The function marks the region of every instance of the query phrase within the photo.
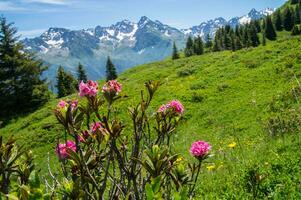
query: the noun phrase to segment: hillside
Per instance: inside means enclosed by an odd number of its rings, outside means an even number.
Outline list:
[[[246,49],[235,52],[227,51],[180,59],[175,61],[167,60],[135,67],[120,75],[119,80],[123,85],[124,91],[129,97],[130,101],[122,101],[122,111],[125,121],[127,114],[126,107],[138,97],[144,82],[148,80],[160,80],[162,84],[153,103],[154,109],[171,99],[179,99],[185,106],[185,118],[177,131],[176,138],[173,142],[175,149],[184,155],[187,159],[191,159],[188,150],[192,142],[198,139],[209,141],[213,148],[213,156],[203,168],[198,189],[199,195],[209,199],[220,198],[241,198],[249,192],[250,197],[253,190],[249,183],[255,177],[256,191],[263,195],[273,198],[286,196],[290,198],[300,198],[301,191],[300,182],[301,177],[300,154],[299,150],[300,142],[300,115],[298,111],[301,91],[298,81],[301,77],[301,36],[292,37],[285,33],[282,34],[276,42],[267,42],[267,46]],[[49,153],[52,166],[56,161],[54,150],[57,136],[62,134],[62,128],[57,124],[52,111],[59,100],[53,99],[45,106],[29,116],[19,118],[0,130],[1,134],[7,137],[13,134],[19,139],[19,143],[31,148],[37,156],[36,162],[42,169],[42,173],[47,172],[47,151]],[[267,129],[268,127],[275,136],[271,135]]]

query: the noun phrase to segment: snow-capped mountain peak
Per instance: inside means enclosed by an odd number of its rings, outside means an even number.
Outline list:
[[[64,66],[74,72],[74,67],[80,62],[87,67],[87,71],[91,79],[98,79],[104,74],[105,60],[109,54],[116,65],[119,72],[132,66],[163,59],[171,54],[173,41],[175,40],[179,49],[184,47],[188,35],[199,36],[205,38],[208,33],[213,38],[217,29],[228,24],[233,27],[237,25],[246,23],[253,19],[258,19],[272,13],[275,9],[267,9],[260,11],[252,9],[249,13],[241,17],[235,17],[228,21],[221,17],[206,21],[187,29],[180,30],[165,24],[157,20],[152,20],[143,15],[137,22],[132,22],[128,20],[123,20],[109,26],[97,26],[93,28],[78,30],[71,30],[63,28],[50,28],[40,36],[35,38],[23,40],[24,44],[27,49],[36,53],[38,57],[42,59],[50,65],[49,73],[51,81],[55,79],[55,72],[58,65]]]
[[[272,14],[275,10],[276,9],[267,8],[261,11],[257,11],[255,8],[251,9],[249,13],[243,16],[239,17],[235,17],[231,19],[228,21],[223,18],[220,17],[213,20],[209,20],[206,22],[204,22],[197,26],[194,26],[188,29],[182,29],[182,32],[186,35],[193,35],[194,37],[199,36],[203,37],[203,38],[208,34],[212,37],[213,37],[217,29],[228,24],[232,27],[248,23],[252,20],[256,20],[268,15]]]
[[[139,27],[143,27],[144,26],[148,23],[152,21],[147,17],[146,16],[142,16],[139,21],[138,24]]]

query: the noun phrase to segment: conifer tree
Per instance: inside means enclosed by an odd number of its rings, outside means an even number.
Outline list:
[[[294,19],[290,8],[286,8],[284,12],[283,22],[283,26],[286,31],[291,31],[294,25],[294,23],[293,25]]]
[[[245,25],[243,29],[243,37],[242,42],[243,40],[244,47],[250,47],[252,43],[250,38],[250,34],[249,30],[248,25]]]
[[[210,36],[209,32],[206,36],[205,43],[205,47],[209,49],[211,48],[213,44],[212,39]]]
[[[106,66],[106,79],[107,81],[117,79],[117,75],[116,68],[112,62],[109,56],[108,55]]]
[[[299,3],[299,0],[291,0],[291,4],[293,5]]]
[[[204,47],[203,42],[200,36],[199,35],[196,39],[195,37],[194,44],[194,54],[198,55],[202,55],[204,52]]]
[[[213,51],[217,52],[215,51],[221,51],[221,47],[219,37],[218,39],[217,34],[214,39],[213,47]]]
[[[189,57],[193,55],[194,54],[193,49],[193,45],[194,47],[193,41],[191,37],[192,36],[189,36],[186,43],[186,47],[184,51],[185,57]]]
[[[41,74],[47,69],[43,64],[43,62],[35,59],[33,54],[27,52],[19,41],[19,37],[16,36],[17,32],[16,28],[13,27],[13,23],[8,23],[4,17],[0,17],[0,22],[0,120],[6,120],[14,116],[34,109],[46,102],[49,97],[49,92],[45,80],[41,79]]]
[[[300,24],[301,22],[301,12],[300,7],[301,6],[297,5],[294,12],[294,24],[297,25],[295,24]]]
[[[78,82],[84,81],[82,82],[87,82],[87,75],[85,70],[82,64],[80,62],[77,69],[77,74]]]
[[[66,75],[64,69],[63,70],[62,66],[59,66],[57,73],[57,77],[56,75],[57,82],[56,86],[57,90],[57,94],[58,98],[66,96],[67,93],[65,85],[65,77]]]
[[[173,42],[173,46],[172,59],[173,60],[179,59],[179,55],[176,44],[177,43]]]
[[[260,43],[259,38],[257,34],[257,30],[254,24],[251,24],[249,29],[250,35],[250,39],[253,47],[257,47]]]
[[[260,20],[253,20],[255,21],[251,21],[251,22],[256,28],[257,33],[259,33],[263,30],[261,30]]]
[[[214,38],[213,47],[213,51],[221,51],[222,49],[222,37],[221,39],[222,35],[222,30],[221,28],[217,30]]]
[[[57,93],[58,98],[64,97],[68,95],[72,94],[76,92],[76,86],[78,85],[76,80],[75,79],[72,75],[72,74],[65,72],[65,71],[62,66],[59,66],[57,73],[57,86],[56,84],[57,90],[58,95]]]
[[[243,48],[243,43],[242,45],[241,41],[239,37],[235,37],[235,50],[239,50]]]
[[[274,20],[275,28],[277,31],[282,31],[283,29],[283,27],[282,20],[283,22],[280,10],[279,9],[275,12],[274,16]]]
[[[235,30],[235,36],[241,38],[240,26],[238,25],[236,25]]]
[[[234,32],[233,31],[230,35],[231,41],[231,47],[232,51],[236,51],[237,49],[236,48],[236,44]]]
[[[223,38],[224,49],[229,50],[233,49],[232,48],[232,44],[230,35],[225,32]]]
[[[267,16],[265,22],[265,35],[267,39],[272,40],[276,40],[277,36],[276,32],[271,19],[271,16]]]

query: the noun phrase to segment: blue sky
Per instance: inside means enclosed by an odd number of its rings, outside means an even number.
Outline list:
[[[91,28],[97,25],[108,26],[118,21],[125,19],[133,21],[138,21],[141,16],[147,16],[151,19],[160,21],[166,24],[179,28],[187,28],[205,21],[219,17],[223,17],[226,19],[236,16],[241,16],[247,13],[253,8],[260,10],[269,7],[275,8],[283,4],[287,0],[0,0],[0,14],[4,15],[9,21],[13,21],[23,37],[30,37],[39,35],[50,27],[61,27],[73,29]]]

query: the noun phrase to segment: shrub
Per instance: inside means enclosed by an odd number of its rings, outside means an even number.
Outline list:
[[[226,90],[226,89],[230,87],[229,84],[225,83],[222,83],[217,86],[218,91],[222,92]]]
[[[201,94],[197,93],[193,93],[191,99],[192,102],[199,103],[203,101],[205,97]]]
[[[300,112],[296,110],[292,109],[291,110],[285,111],[271,115],[267,120],[265,127],[271,136],[282,136],[285,134],[296,133],[300,130],[301,120]]]
[[[195,70],[193,69],[184,69],[179,71],[178,70],[177,75],[180,77],[184,77],[189,76],[195,73]]]
[[[300,27],[297,25],[295,25],[292,30],[292,31],[291,35],[295,36],[296,35],[300,35],[301,34]]]
[[[9,138],[5,144],[1,135],[0,138],[0,200],[3,194],[8,199],[40,199],[45,198],[49,195],[42,192],[42,186],[34,165],[33,158],[31,151],[24,151],[23,147],[18,147],[15,140],[13,138]]]
[[[190,88],[192,90],[204,89],[207,88],[207,84],[204,80],[203,82],[201,82],[191,85]]]
[[[141,101],[135,106],[128,109],[133,126],[132,135],[125,135],[125,125],[118,118],[113,108],[117,100],[122,98],[121,94],[122,86],[117,81],[113,80],[106,83],[102,88],[102,95],[99,95],[97,82],[80,83],[79,95],[87,100],[87,105],[78,104],[77,100],[59,102],[55,111],[56,118],[65,129],[65,134],[58,140],[62,141],[56,145],[56,153],[62,165],[62,170],[67,182],[59,183],[57,189],[62,193],[64,198],[92,197],[96,199],[122,199],[126,198],[133,199],[173,199],[180,196],[184,199],[193,197],[202,162],[207,158],[211,147],[207,142],[199,141],[192,145],[190,153],[197,159],[197,163],[189,164],[178,154],[174,154],[171,150],[170,141],[173,134],[184,113],[184,107],[177,99],[162,105],[155,113],[148,116],[150,104],[156,91],[160,84],[156,82],[149,82],[145,84],[147,93],[141,92]],[[149,124],[157,124],[152,131]],[[107,107],[106,113],[103,107]]]
[[[258,67],[259,65],[259,63],[253,60],[245,60],[244,63],[246,67],[251,69],[254,68]]]

